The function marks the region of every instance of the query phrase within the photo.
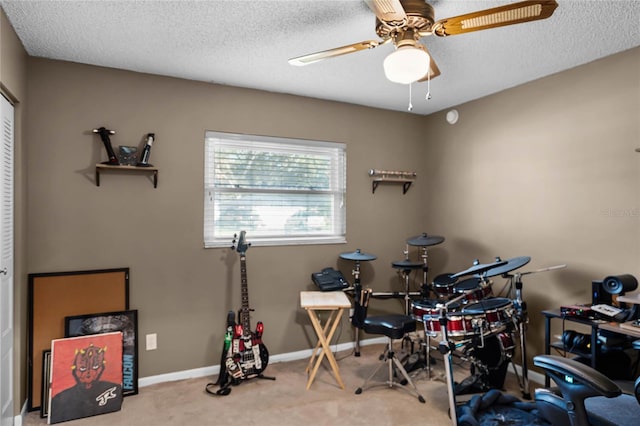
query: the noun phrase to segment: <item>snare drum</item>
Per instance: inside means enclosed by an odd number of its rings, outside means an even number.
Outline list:
[[[439,312],[435,305],[439,302],[434,299],[421,299],[423,300],[412,301],[411,304],[413,318],[418,321],[422,321],[425,316],[437,315]]]
[[[457,278],[453,278],[450,273],[447,273],[436,276],[433,281],[433,288],[435,293],[440,296],[448,296],[454,294],[454,288]]]
[[[441,313],[437,305],[440,301],[429,299],[412,302],[413,316],[424,323],[425,333],[434,336],[438,335],[441,331],[440,319]],[[445,315],[446,319],[447,335],[453,340],[465,339],[475,334],[472,322],[472,316],[466,316],[459,312],[460,304],[456,302],[448,306],[449,311]]]
[[[455,285],[453,289],[455,295],[460,295],[469,291],[462,300],[462,303],[476,303],[492,295],[492,288],[490,284],[484,284],[478,277],[474,277],[462,281]]]
[[[515,311],[512,300],[505,298],[489,298],[476,303],[469,304],[464,307],[461,312],[466,315],[474,317],[475,323],[482,322],[483,333],[496,333],[504,331],[511,320]]]

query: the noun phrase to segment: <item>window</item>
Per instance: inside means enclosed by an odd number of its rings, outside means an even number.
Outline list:
[[[207,132],[205,139],[204,213],[204,247],[228,247],[234,235],[243,230],[247,231],[247,239],[254,245],[345,243],[346,193],[346,148],[345,144],[214,132]]]

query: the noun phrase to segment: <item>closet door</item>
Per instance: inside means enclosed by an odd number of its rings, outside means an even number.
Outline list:
[[[14,129],[14,108],[4,97],[0,95],[0,109],[2,137],[0,151],[0,426],[6,426],[13,425],[13,321],[13,260],[14,232],[13,209],[14,191],[13,187],[14,173],[13,163]]]

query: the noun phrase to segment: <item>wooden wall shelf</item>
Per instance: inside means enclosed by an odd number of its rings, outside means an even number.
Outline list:
[[[153,173],[153,182],[154,188],[157,188],[158,174],[158,167],[142,167],[132,166],[116,165],[100,164],[96,164],[95,176],[96,186],[100,186],[100,173],[104,171],[119,171],[133,173]]]
[[[381,178],[374,178],[372,182],[372,193],[374,193],[380,183],[383,182],[399,184],[402,184],[403,188],[403,194],[406,194],[413,181],[413,180],[398,178],[383,177]]]

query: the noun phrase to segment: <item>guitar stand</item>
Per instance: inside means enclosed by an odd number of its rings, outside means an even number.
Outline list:
[[[210,394],[220,396],[225,396],[230,394],[231,390],[231,386],[236,386],[247,380],[259,379],[270,380],[276,380],[276,378],[272,376],[266,376],[262,373],[257,375],[257,376],[240,380],[232,378],[225,384],[220,384],[219,381],[223,374],[221,373],[218,379],[215,383],[208,383],[205,388],[205,391]],[[219,390],[212,390],[213,386],[220,386]]]

